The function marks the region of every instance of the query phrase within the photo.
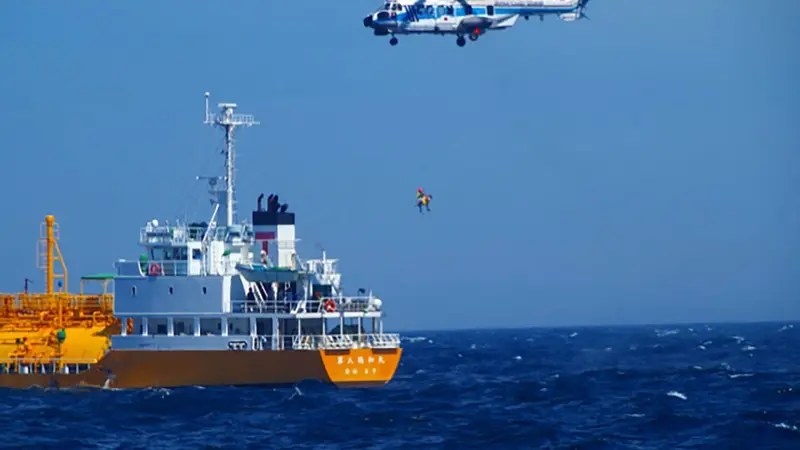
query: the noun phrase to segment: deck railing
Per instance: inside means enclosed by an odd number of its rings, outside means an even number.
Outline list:
[[[400,345],[400,338],[399,334],[364,333],[359,336],[358,334],[338,334],[334,333],[325,335],[308,335],[292,336],[291,348],[302,350],[323,350],[362,348],[398,348]]]
[[[25,315],[36,315],[44,311],[58,312],[59,303],[63,309],[82,310],[89,313],[96,311],[111,314],[113,307],[113,294],[81,295],[57,292],[50,295],[43,293],[28,294],[22,293],[6,294],[0,292],[0,319],[5,318],[17,319]]]
[[[187,261],[179,260],[149,260],[145,261],[125,260],[119,260],[114,263],[118,275],[133,276],[137,275],[142,276],[154,275],[163,276],[187,276],[189,264]]]
[[[28,358],[0,358],[0,374],[54,374],[58,373],[67,374],[75,374],[83,372],[90,369],[93,365],[97,363],[96,359],[53,358],[46,358],[35,360]]]
[[[185,260],[130,260],[120,259],[115,262],[114,266],[118,275],[125,276],[190,276],[190,262]],[[199,275],[205,271],[210,274],[221,275],[237,275],[236,266],[242,261],[233,261],[226,258],[217,258],[206,261],[195,259],[190,261],[196,264],[192,270],[192,275]]]
[[[140,243],[148,245],[178,245],[185,244],[190,241],[202,241],[208,227],[189,227],[188,226],[174,226],[140,227]],[[225,228],[221,227],[212,230],[209,240],[223,240],[228,232]]]
[[[335,314],[342,312],[376,312],[382,310],[374,303],[375,297],[324,297],[320,299],[296,300],[232,300],[232,313],[275,313],[279,314],[298,313],[318,313],[325,312]]]

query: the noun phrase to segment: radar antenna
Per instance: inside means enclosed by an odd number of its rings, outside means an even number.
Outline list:
[[[205,117],[204,124],[219,126],[225,130],[225,139],[226,171],[224,179],[225,189],[225,194],[224,203],[226,208],[226,225],[229,226],[233,225],[235,218],[234,216],[235,212],[234,206],[235,200],[235,174],[234,131],[236,127],[241,126],[249,127],[255,125],[259,125],[261,122],[256,121],[253,115],[245,114],[233,114],[238,105],[234,103],[220,103],[216,106],[221,110],[215,114],[210,111],[209,104],[210,92],[205,92]],[[218,195],[217,204],[223,202],[222,196]],[[209,180],[210,184],[213,180]]]

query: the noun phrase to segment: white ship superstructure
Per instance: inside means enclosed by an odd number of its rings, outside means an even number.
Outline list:
[[[251,221],[236,222],[234,133],[240,127],[248,127],[259,124],[252,115],[235,114],[236,103],[219,103],[219,114],[210,113],[206,94],[206,123],[222,127],[226,136],[224,177],[207,177],[214,207],[208,223],[163,222],[151,219],[140,231],[139,243],[145,251],[137,261],[120,260],[116,264],[118,276],[115,281],[115,315],[125,321],[132,320],[132,326],[124,327],[121,335],[112,337],[113,349],[261,350],[352,348],[399,348],[399,335],[383,333],[382,301],[367,290],[361,290],[357,296],[346,296],[341,287],[341,276],[336,267],[337,260],[328,258],[324,249],[321,258],[304,261],[296,251],[295,215],[271,195],[266,203],[260,196]]]

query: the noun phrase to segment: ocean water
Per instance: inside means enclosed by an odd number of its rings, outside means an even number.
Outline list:
[[[183,388],[179,389],[50,391],[38,389],[20,391],[0,390],[0,448],[79,449],[415,449],[430,448],[475,449],[596,448],[645,449],[713,448],[720,449],[800,449],[800,324],[778,324],[662,326],[459,331],[405,333],[405,355],[393,381],[383,389],[343,390],[311,382],[288,388]]]

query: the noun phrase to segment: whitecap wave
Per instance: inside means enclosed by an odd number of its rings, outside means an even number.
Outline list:
[[[676,391],[672,390],[674,391],[670,391],[665,395],[672,397],[678,398],[683,400],[687,400],[687,399],[686,395],[680,392]]]
[[[681,331],[678,329],[671,329],[667,330],[655,329],[654,331],[658,337],[663,337],[671,335],[677,334]]]
[[[774,427],[794,431],[800,431],[800,430],[797,426],[791,425],[781,422],[782,423],[773,424]]]

